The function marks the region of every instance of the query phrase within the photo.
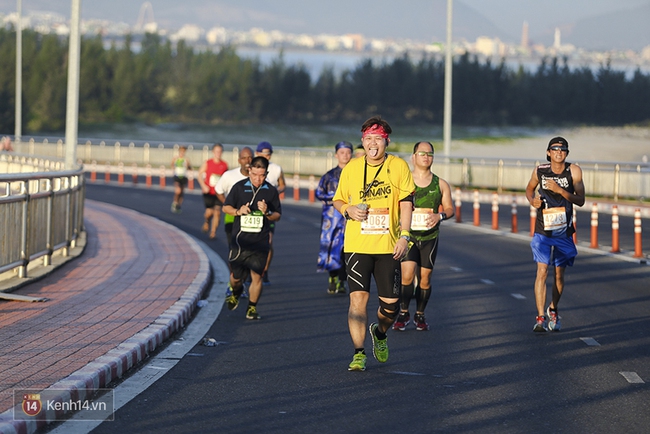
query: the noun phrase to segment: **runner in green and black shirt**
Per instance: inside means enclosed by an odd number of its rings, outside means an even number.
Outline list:
[[[430,171],[434,157],[434,150],[432,144],[428,142],[418,142],[414,147],[412,159],[414,168],[412,174],[416,187],[414,197],[414,210],[412,214],[411,229],[411,239],[412,245],[407,255],[401,263],[402,279],[400,302],[400,313],[392,329],[404,331],[410,320],[409,306],[411,299],[415,298],[417,303],[414,321],[417,330],[428,330],[429,326],[426,321],[424,312],[431,293],[431,284],[430,280],[437,254],[440,222],[453,216],[454,212],[450,186],[447,182]],[[419,271],[417,287],[415,285],[415,276],[419,265]]]

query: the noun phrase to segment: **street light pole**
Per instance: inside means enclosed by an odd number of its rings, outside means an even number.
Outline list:
[[[14,140],[17,146],[20,144],[22,133],[22,4],[21,6],[22,0],[17,0],[16,40],[16,75],[15,86],[16,84],[15,93],[15,129]]]
[[[67,170],[73,169],[76,164],[76,150],[78,138],[79,75],[80,69],[80,32],[79,28],[80,16],[80,0],[72,0],[69,43],[68,70],[67,96],[66,117],[66,132],[65,137],[66,141],[65,152],[65,166]]]
[[[443,129],[444,155],[449,156],[451,152],[451,136],[452,114],[452,67],[453,63],[452,42],[452,6],[453,0],[447,0],[447,29],[446,42],[445,65],[444,96],[444,112]]]

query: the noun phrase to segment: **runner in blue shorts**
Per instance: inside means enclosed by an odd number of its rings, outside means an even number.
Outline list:
[[[533,328],[533,332],[559,331],[561,327],[560,318],[558,314],[558,305],[564,289],[564,279],[565,267],[573,265],[577,252],[572,236],[575,231],[573,223],[573,205],[582,206],[585,202],[585,191],[580,167],[567,162],[566,159],[569,152],[567,140],[562,137],[553,137],[547,147],[547,158],[549,162],[536,167],[526,188],[526,196],[530,204],[537,209],[537,218],[535,224],[535,231],[531,244],[534,259],[537,263],[537,272],[534,289],[537,312],[536,320]],[[551,301],[546,308],[546,283],[549,265],[554,265],[555,271]],[[536,196],[536,190],[539,185],[539,196]]]

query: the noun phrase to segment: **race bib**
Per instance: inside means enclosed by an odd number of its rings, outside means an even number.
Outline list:
[[[263,227],[263,221],[264,217],[261,215],[247,214],[249,215],[241,215],[241,228],[242,232],[255,233],[260,233]]]
[[[383,235],[389,233],[389,208],[369,208],[367,219],[361,222],[361,233],[368,235]]]
[[[186,167],[182,166],[181,167],[177,166],[174,171],[175,176],[180,177],[185,177],[185,176],[187,172]]]
[[[217,184],[221,176],[216,174],[211,174],[209,178],[208,183],[211,187],[215,187]]]
[[[411,230],[416,231],[425,231],[431,229],[427,225],[427,218],[433,214],[433,209],[429,208],[415,208],[412,213]]]
[[[544,209],[542,211],[543,215],[544,229],[546,231],[552,231],[565,228],[567,224],[566,213],[565,208],[561,207],[556,207],[552,208]]]

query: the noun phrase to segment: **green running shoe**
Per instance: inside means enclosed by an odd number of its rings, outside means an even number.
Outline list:
[[[256,309],[256,306],[249,306],[246,314],[246,318],[250,320],[257,320],[261,319],[261,317],[258,313]]]
[[[376,337],[375,333],[378,327],[378,323],[373,323],[369,325],[369,330],[372,338],[373,346],[373,354],[376,360],[381,363],[385,363],[388,359],[389,353],[387,342],[387,338],[381,340]]]
[[[366,362],[367,358],[365,354],[361,353],[356,353],[353,357],[353,361],[349,364],[348,369],[350,371],[365,371],[366,367]]]
[[[233,310],[234,310],[238,307],[239,303],[239,298],[235,295],[231,293],[230,295],[226,297],[226,301],[228,309],[232,311]]]

